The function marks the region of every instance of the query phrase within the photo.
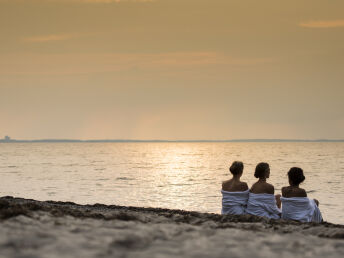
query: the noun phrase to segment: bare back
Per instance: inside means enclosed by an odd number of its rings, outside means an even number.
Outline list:
[[[264,182],[263,182],[257,181],[259,182],[254,183],[249,191],[255,194],[274,194],[274,186],[268,183]]]
[[[305,190],[301,188],[288,186],[286,187],[282,187],[282,196],[287,198],[298,197],[307,197],[307,194]]]
[[[248,190],[248,186],[247,183],[230,179],[231,180],[224,181],[222,184],[222,190],[230,192],[237,192],[244,191]]]

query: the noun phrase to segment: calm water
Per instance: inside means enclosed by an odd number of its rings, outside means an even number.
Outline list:
[[[99,203],[135,206],[161,207],[219,213],[221,208],[220,182],[229,178],[228,167],[233,160],[242,160],[245,165],[243,179],[251,185],[255,180],[253,176],[254,168],[257,163],[263,161],[270,163],[271,169],[270,183],[275,184],[275,189],[280,192],[281,187],[287,185],[286,173],[291,166],[299,166],[304,169],[306,177],[303,187],[307,190],[309,197],[317,198],[325,220],[336,223],[344,224],[344,143],[4,143],[0,144],[0,196],[8,195],[43,200],[71,201],[84,204]]]

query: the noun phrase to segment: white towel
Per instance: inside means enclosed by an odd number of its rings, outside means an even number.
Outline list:
[[[246,212],[248,214],[264,217],[275,219],[280,219],[281,210],[277,207],[275,197],[273,194],[255,194],[250,192],[249,195]]]
[[[223,214],[227,214],[240,215],[245,213],[245,210],[247,203],[249,192],[249,190],[241,192],[230,192],[222,190],[221,189],[222,197],[222,209],[221,213]]]
[[[295,220],[303,222],[316,222],[320,223],[322,220],[322,216],[320,211],[314,200],[310,199],[306,197],[297,197],[289,198],[281,197],[282,205],[282,219],[289,220]]]

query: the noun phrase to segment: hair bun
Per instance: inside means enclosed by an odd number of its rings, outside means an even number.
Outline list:
[[[232,174],[234,175],[242,173],[244,166],[242,162],[240,161],[234,161],[230,167],[229,169]]]
[[[289,171],[288,173],[288,177],[291,182],[296,185],[299,185],[301,183],[305,180],[305,175],[304,177],[303,170],[300,168],[296,167],[292,167]]]

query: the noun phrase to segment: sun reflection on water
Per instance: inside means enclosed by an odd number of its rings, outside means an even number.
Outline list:
[[[81,203],[99,203],[135,206],[145,206],[192,210],[220,213],[221,199],[220,190],[222,181],[229,178],[228,167],[233,160],[240,160],[244,162],[245,167],[242,179],[250,185],[256,180],[253,176],[255,165],[261,161],[269,162],[271,169],[271,176],[269,180],[274,185],[277,193],[287,182],[286,173],[291,166],[299,166],[304,169],[306,177],[303,187],[308,191],[310,196],[319,200],[326,220],[344,224],[342,216],[344,208],[338,201],[344,199],[344,143],[338,143],[65,143],[53,144],[43,143],[21,144],[3,144],[0,149],[0,172],[1,176],[0,195],[11,195],[42,200],[52,200],[71,201]]]

